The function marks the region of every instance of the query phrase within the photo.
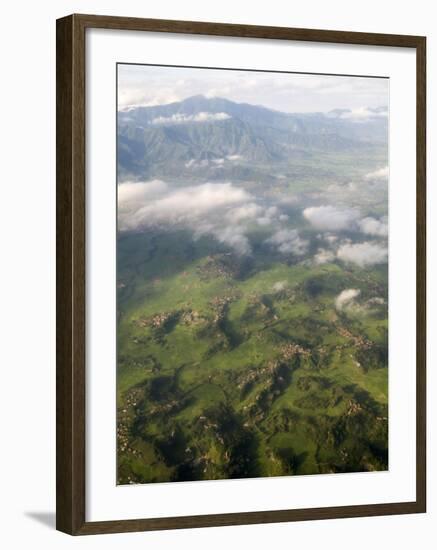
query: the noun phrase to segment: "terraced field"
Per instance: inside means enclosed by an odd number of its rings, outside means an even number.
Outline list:
[[[213,71],[201,69],[130,66],[123,71],[119,64],[119,99],[144,95],[144,105],[128,105],[118,111],[117,358],[117,468],[119,484],[321,474],[386,470],[388,465],[388,84],[384,79],[347,78],[316,75],[312,86],[298,87],[312,75],[245,75],[243,71]],[[185,87],[203,90],[209,76],[218,86],[223,78],[232,83],[232,99],[211,94],[187,97]],[[239,88],[243,98],[252,86],[249,76],[265,83],[254,105],[234,98]],[[321,112],[317,107],[325,94],[336,96],[339,108]],[[163,81],[180,101],[160,103]],[[293,112],[297,94],[313,111]],[[347,108],[360,100],[372,99],[371,107]],[[271,108],[273,91],[285,112]],[[276,88],[282,78],[288,86]]]
[[[208,238],[194,242],[180,231],[166,234],[143,233],[122,235],[118,242],[118,288],[119,310],[118,337],[118,480],[119,484],[379,470],[388,468],[387,435],[387,281],[386,266],[369,269],[341,265],[337,262],[310,267],[304,262],[285,261],[266,249],[261,254],[244,259]],[[335,301],[342,290],[352,288],[360,292],[360,305],[341,311]]]

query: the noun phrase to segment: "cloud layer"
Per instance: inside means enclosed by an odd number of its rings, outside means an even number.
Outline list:
[[[376,181],[382,180],[384,181],[388,180],[389,174],[389,170],[388,165],[384,167],[376,170],[365,175],[365,179],[367,180]]]
[[[332,262],[335,258],[335,253],[330,250],[319,248],[313,259],[314,263],[317,265],[321,265]]]
[[[252,253],[248,236],[251,226],[268,226],[274,235],[267,242],[283,254],[302,255],[306,250],[307,242],[300,238],[297,230],[280,229],[281,224],[288,219],[276,206],[258,204],[257,199],[245,190],[230,183],[206,183],[194,186],[183,187],[167,184],[157,179],[146,182],[128,182],[118,185],[118,223],[120,231],[135,231],[147,228],[158,228],[163,231],[172,228],[187,229],[193,232],[193,237],[197,239],[205,235],[213,236],[217,241],[228,246],[238,253],[245,255]]]
[[[307,251],[308,245],[308,241],[302,239],[296,229],[281,229],[275,233],[272,237],[268,238],[265,242],[278,249],[276,250],[282,254],[287,255],[291,254],[297,256],[303,255]]]
[[[303,216],[315,228],[319,230],[336,232],[347,231],[354,231],[377,237],[388,237],[388,229],[387,218],[377,219],[369,216],[362,218],[360,212],[357,208],[339,208],[331,206],[318,206],[316,207],[310,207],[303,210]]]
[[[378,220],[372,217],[367,217],[360,220],[359,219],[358,226],[362,233],[374,236],[385,237],[388,235],[388,225],[386,220]]]
[[[340,209],[329,205],[327,206],[319,206],[306,208],[303,212],[303,216],[310,222],[312,226],[319,230],[338,231],[351,229],[356,221],[359,217],[359,210],[348,208],[344,208]]]
[[[284,256],[303,259],[317,242],[317,251],[304,260],[317,266],[337,261],[353,264],[363,268],[387,262],[388,253],[387,246],[388,226],[386,217],[377,218],[369,216],[363,217],[358,208],[326,205],[306,207],[302,211],[303,217],[316,232],[310,230],[293,227],[293,211],[284,214],[291,207],[283,201],[254,196],[242,187],[238,187],[229,182],[217,183],[207,183],[185,186],[167,183],[160,180],[152,180],[144,182],[126,182],[118,185],[118,225],[120,231],[137,231],[152,227],[161,230],[182,229],[191,231],[194,239],[209,235],[239,254],[250,255],[252,251],[249,235],[255,230],[263,236],[264,245]],[[366,235],[364,242],[359,242],[359,235]]]
[[[388,118],[388,110],[385,108],[378,108],[374,109],[367,107],[360,107],[355,109],[347,110],[342,111],[339,118],[346,119],[350,120],[357,123],[366,122],[373,119],[382,118]]]
[[[360,243],[345,243],[340,246],[337,251],[337,258],[347,263],[353,263],[361,267],[366,267],[377,264],[386,263],[388,256],[388,251],[386,246],[380,243],[368,242],[364,242]]]
[[[152,120],[150,124],[157,125],[170,125],[188,123],[198,123],[216,121],[231,119],[230,115],[223,112],[215,113],[204,112],[200,112],[200,113],[192,115],[183,114],[179,113],[173,115],[169,117],[157,117]]]

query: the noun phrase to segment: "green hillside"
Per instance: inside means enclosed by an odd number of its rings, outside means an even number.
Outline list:
[[[386,270],[345,269],[334,263],[309,270],[304,266],[280,262],[274,257],[244,262],[212,243],[199,241],[194,247],[187,237],[176,233],[167,235],[132,235],[119,238],[118,413],[119,483],[221,478],[377,470],[387,469],[387,321],[385,307],[378,305],[362,314],[340,313],[335,309],[335,297],[344,288],[357,287],[366,298],[387,296]],[[282,290],[274,290],[279,281]]]
[[[117,340],[117,466],[118,484],[375,471],[388,469],[388,177],[387,118],[380,116],[353,123],[341,112],[290,115],[255,106],[197,96],[181,102],[119,112],[118,131]]]

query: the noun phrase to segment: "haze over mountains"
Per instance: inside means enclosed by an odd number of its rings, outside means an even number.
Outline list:
[[[118,167],[120,179],[139,179],[164,175],[186,174],[218,179],[224,176],[236,179],[251,179],[266,164],[275,163],[277,167],[301,159],[311,159],[319,154],[361,151],[366,154],[374,148],[386,143],[388,127],[387,111],[385,107],[374,109],[364,108],[353,111],[345,109],[337,109],[328,113],[303,113],[289,114],[259,106],[234,102],[218,97],[209,98],[199,95],[178,102],[156,106],[133,108],[118,112]]]

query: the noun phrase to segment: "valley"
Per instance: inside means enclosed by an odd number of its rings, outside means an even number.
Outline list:
[[[197,96],[180,103],[119,111],[117,278],[117,484],[125,484],[376,471],[388,469],[388,222],[387,119],[379,115],[357,123],[338,113],[291,115],[221,99]]]

